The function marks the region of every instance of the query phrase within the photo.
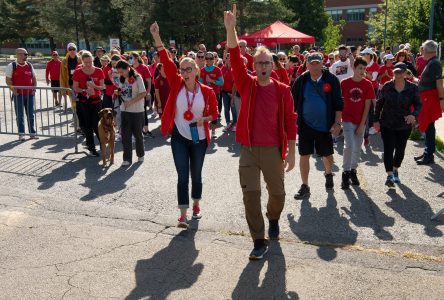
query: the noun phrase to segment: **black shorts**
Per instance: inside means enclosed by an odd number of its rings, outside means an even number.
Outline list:
[[[334,153],[333,146],[333,141],[332,136],[330,132],[322,132],[315,130],[311,128],[305,124],[301,124],[301,125],[298,129],[298,134],[299,138],[298,143],[298,147],[299,155],[303,156],[310,155],[314,153],[314,149],[316,149],[316,154],[325,157],[332,155]]]
[[[59,88],[60,86],[60,81],[58,80],[51,80],[51,87],[54,88]],[[53,90],[53,93],[55,93],[59,92],[59,90]]]

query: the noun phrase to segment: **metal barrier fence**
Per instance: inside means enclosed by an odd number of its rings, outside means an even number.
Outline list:
[[[73,139],[75,143],[75,153],[78,153],[77,122],[75,107],[71,107],[71,89],[63,88],[39,87],[30,87],[18,86],[14,87],[14,92],[7,86],[0,86],[0,134],[27,135],[33,135],[45,137],[57,137]],[[62,98],[60,106],[56,106],[53,94],[55,91],[59,93],[62,92],[67,96]],[[59,99],[56,95],[55,99]]]

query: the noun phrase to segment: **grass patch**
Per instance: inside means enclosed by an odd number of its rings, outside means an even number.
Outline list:
[[[417,141],[421,140],[421,134],[417,128],[415,128],[411,133],[409,139],[413,141]],[[436,136],[436,150],[442,153],[444,153],[444,141],[438,136]]]

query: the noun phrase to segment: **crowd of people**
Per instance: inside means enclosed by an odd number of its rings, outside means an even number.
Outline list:
[[[381,133],[384,148],[385,185],[391,188],[401,181],[399,172],[411,131],[416,128],[426,135],[424,153],[414,158],[420,166],[434,163],[435,141],[435,121],[441,117],[444,109],[444,93],[441,64],[437,57],[438,44],[431,40],[423,42],[419,54],[413,55],[410,43],[401,45],[395,54],[390,46],[380,52],[371,47],[338,46],[335,51],[326,54],[323,48],[310,48],[302,53],[299,45],[292,46],[288,56],[285,52],[272,53],[264,46],[249,50],[246,40],[238,40],[236,30],[236,7],[224,13],[227,42],[223,53],[208,51],[205,45],[199,45],[196,51],[185,51],[181,57],[175,48],[164,48],[157,23],[149,27],[155,44],[148,52],[122,54],[118,47],[112,48],[108,56],[103,48],[96,48],[95,55],[85,50],[77,51],[76,44],[68,43],[66,56],[61,60],[55,50],[46,70],[46,81],[53,87],[71,88],[72,92],[69,96],[76,111],[79,126],[77,130],[85,135],[89,154],[97,156],[94,139],[94,132],[98,136],[98,112],[103,106],[116,110],[116,140],[123,142],[123,167],[132,164],[132,142],[135,142],[138,161],[144,161],[143,135],[152,136],[148,128],[148,114],[152,113],[161,117],[161,133],[171,137],[172,154],[178,177],[177,190],[179,212],[178,227],[188,228],[187,210],[190,206],[189,179],[191,173],[192,218],[198,219],[202,217],[199,203],[202,198],[202,171],[206,150],[213,138],[217,138],[216,129],[221,122],[222,110],[225,121],[224,131],[236,132],[236,140],[240,145],[239,174],[247,222],[255,245],[249,259],[261,259],[268,250],[268,242],[265,238],[265,224],[262,214],[260,172],[263,174],[269,193],[266,215],[269,221],[268,235],[270,239],[279,239],[279,220],[285,201],[284,174],[295,167],[297,150],[302,185],[294,197],[302,200],[310,195],[309,176],[311,155],[315,154],[323,159],[326,190],[334,189],[333,170],[334,143],[339,136],[344,136],[344,146],[341,189],[360,184],[357,171],[363,144],[369,147],[369,135]],[[31,65],[26,62],[26,49],[17,49],[17,61],[8,67],[6,73],[7,82],[14,94],[21,141],[24,136],[23,106],[33,106],[22,95],[25,91],[15,90],[14,86],[24,85],[35,86],[35,75]],[[65,95],[54,90],[54,103],[58,106]],[[35,137],[32,115],[28,113],[31,137]]]

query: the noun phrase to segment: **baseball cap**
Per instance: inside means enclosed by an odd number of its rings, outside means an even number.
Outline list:
[[[322,55],[318,52],[313,52],[315,53],[311,53],[308,55],[307,62],[310,64],[314,62],[317,62],[322,63],[323,61]]]
[[[385,61],[386,60],[393,60],[394,58],[393,54],[388,54],[383,57]]]
[[[410,49],[411,47],[410,43],[406,43],[404,48],[406,49]]]
[[[366,48],[360,52],[361,55],[368,54],[373,55],[374,53],[370,48]]]
[[[95,51],[101,51],[106,52],[103,47],[96,47]]]
[[[73,43],[68,43],[67,47],[67,51],[71,48],[73,48],[77,50],[77,46]]]
[[[401,71],[401,72],[405,72],[407,70],[407,66],[406,64],[402,62],[399,62],[395,64],[394,68],[394,72]]]

